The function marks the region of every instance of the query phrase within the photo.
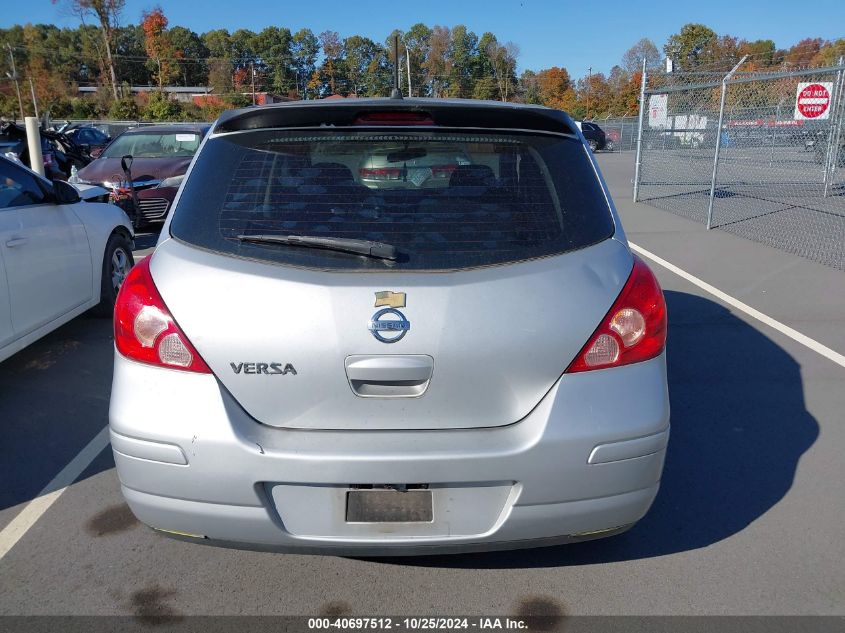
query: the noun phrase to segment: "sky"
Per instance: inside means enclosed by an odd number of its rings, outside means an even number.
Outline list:
[[[537,70],[555,65],[566,67],[574,78],[584,76],[589,70],[607,73],[613,65],[619,63],[625,51],[644,36],[650,38],[659,48],[687,22],[700,22],[719,32],[750,40],[771,39],[783,49],[806,37],[845,38],[845,0],[815,0],[806,3],[793,0],[713,0],[699,1],[677,0],[606,0],[602,3],[543,0],[407,0],[368,2],[361,0],[310,0],[295,2],[280,0],[126,0],[122,23],[138,23],[142,12],[160,5],[172,25],[182,25],[199,33],[216,28],[260,30],[271,25],[288,28],[293,32],[306,26],[316,33],[335,29],[342,37],[357,34],[382,42],[394,28],[406,29],[416,22],[449,26],[464,24],[478,35],[491,30],[501,42],[511,41],[519,46],[518,68]],[[77,20],[61,7],[64,0],[30,0],[18,3],[8,0],[0,15],[0,27],[28,23],[50,23],[59,26],[77,26]]]

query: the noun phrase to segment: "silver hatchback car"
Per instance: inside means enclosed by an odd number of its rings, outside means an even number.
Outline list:
[[[631,254],[605,184],[576,124],[564,113],[540,107],[473,101],[379,99],[298,103],[228,112],[218,120],[198,151],[153,254],[134,267],[120,291],[115,314],[115,368],[110,413],[111,441],[124,496],[140,521],[176,537],[239,547],[367,555],[442,553],[545,545],[617,535],[644,516],[658,491],[669,434],[669,405],[665,362],[666,310],[662,291],[648,267]],[[361,164],[376,155],[389,178],[361,172]]]

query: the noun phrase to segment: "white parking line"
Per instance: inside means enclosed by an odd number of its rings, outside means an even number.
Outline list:
[[[0,561],[61,495],[82,473],[109,443],[109,431],[107,425],[49,482],[36,498],[29,502],[24,508],[0,533]]]
[[[629,242],[631,249],[666,269],[704,290],[729,305],[787,336],[811,350],[845,368],[845,356],[744,303],[650,252],[635,244]]]

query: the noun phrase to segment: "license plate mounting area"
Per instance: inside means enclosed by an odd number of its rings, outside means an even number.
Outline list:
[[[346,492],[346,523],[431,523],[433,519],[432,491],[425,484],[415,484],[411,485],[386,485],[356,486]]]

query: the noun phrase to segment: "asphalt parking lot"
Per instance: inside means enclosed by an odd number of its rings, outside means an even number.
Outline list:
[[[845,367],[823,349],[845,354],[845,274],[718,230],[707,233],[700,224],[630,201],[631,153],[599,156],[631,242],[690,274],[685,277],[650,261],[666,293],[670,322],[668,355],[673,427],[662,488],[651,512],[630,532],[612,539],[554,548],[446,557],[364,559],[259,553],[220,549],[168,539],[137,523],[121,498],[110,449],[102,451],[0,560],[0,614],[64,614],[154,616],[286,614],[306,615],[479,614],[563,616],[577,614],[845,615],[845,460],[841,457],[845,439]],[[0,364],[0,531],[107,425],[112,349],[110,322],[83,316]],[[814,341],[815,346],[767,324],[696,284],[696,277]],[[138,241],[140,255],[149,252],[154,237]]]

